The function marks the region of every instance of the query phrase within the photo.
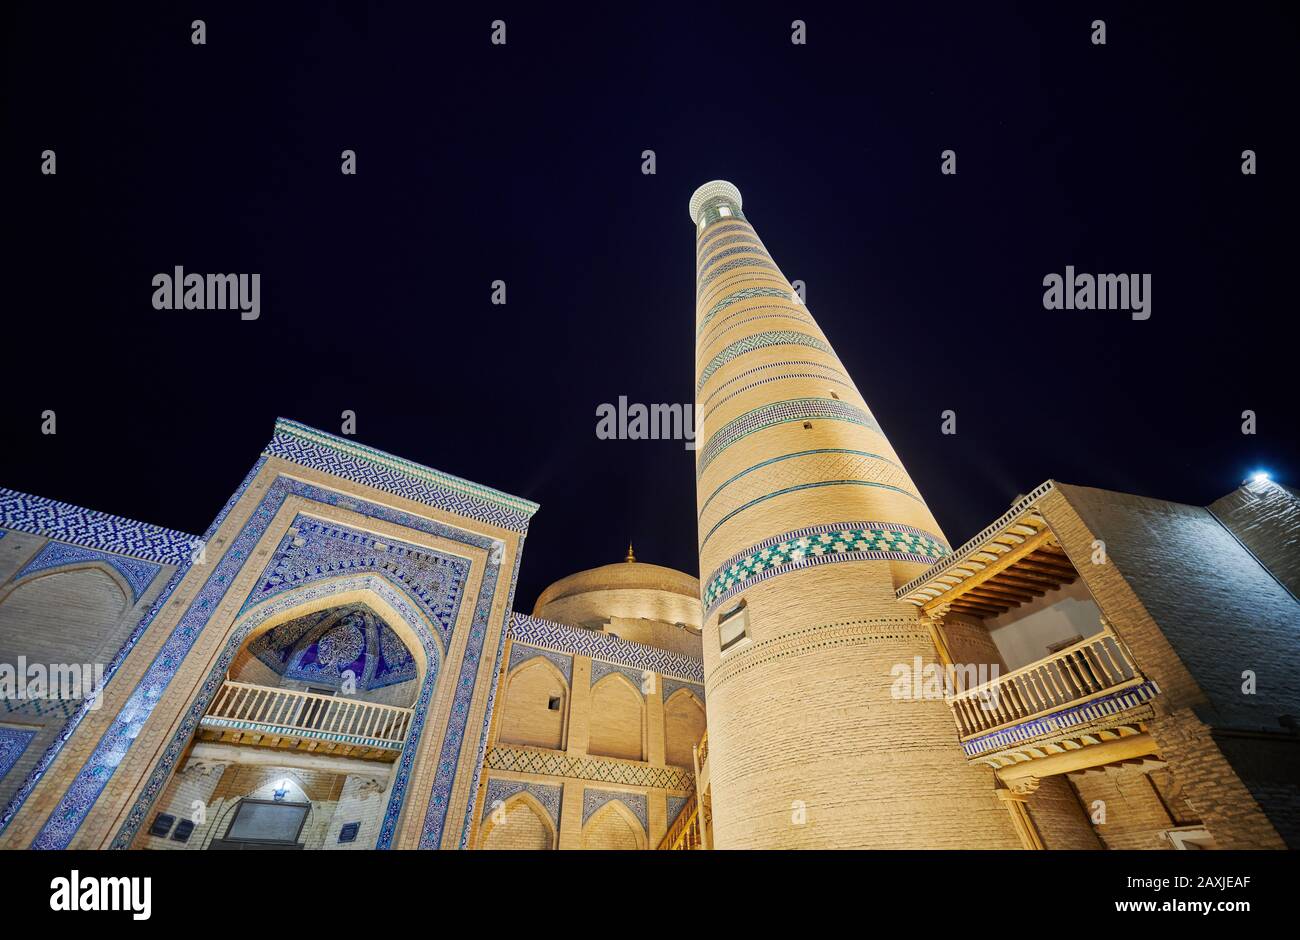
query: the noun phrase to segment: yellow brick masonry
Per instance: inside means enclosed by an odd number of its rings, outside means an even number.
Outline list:
[[[870,560],[821,565],[773,576],[744,590],[751,639],[721,655],[716,610],[707,615],[703,639],[716,847],[1019,848],[1011,818],[996,797],[990,773],[969,767],[956,743],[952,716],[942,700],[896,700],[890,696],[892,665],[936,658],[929,632],[894,596],[894,588],[928,569],[910,561]],[[811,419],[811,429],[798,420],[751,433],[720,452],[698,477],[701,579],[706,580],[723,561],[774,535],[811,526],[849,522],[885,522],[914,527],[941,539],[942,533],[883,432],[845,421]],[[757,241],[750,224],[732,218],[710,223],[697,232],[704,278],[734,263],[709,283],[697,300],[696,379],[710,373],[697,392],[701,447],[728,422],[766,404],[810,397],[870,410],[806,306],[794,300],[791,285],[756,245],[711,263],[716,253]],[[729,346],[765,331],[793,331],[815,341],[766,346],[720,361]],[[758,287],[787,291],[786,297],[758,296],[734,302],[703,322],[723,296]]]

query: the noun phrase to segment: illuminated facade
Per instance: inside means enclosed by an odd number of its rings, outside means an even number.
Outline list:
[[[207,532],[196,537],[3,489],[0,496],[0,847],[197,849],[254,847],[566,849],[779,848],[1278,848],[1300,844],[1300,688],[1288,667],[1300,643],[1300,500],[1285,486],[1257,479],[1204,508],[1047,481],[964,545],[951,546],[832,344],[760,241],[732,184],[705,184],[689,202],[696,233],[697,578],[634,558],[565,577],[545,590],[529,615],[516,612],[515,580],[535,503],[288,421],[277,422],[270,443]],[[49,695],[51,683],[80,678],[76,664],[89,664],[99,696]],[[869,388],[877,373],[869,362],[853,369]]]

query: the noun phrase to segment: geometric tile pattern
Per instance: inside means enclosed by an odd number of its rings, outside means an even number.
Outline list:
[[[525,792],[533,796],[547,812],[556,830],[558,830],[563,788],[559,786],[553,786],[529,782],[493,778],[488,781],[481,818],[485,819],[498,805],[502,807],[513,796]]]
[[[697,266],[704,262],[706,258],[714,258],[718,256],[713,253],[724,246],[740,244],[753,245],[760,249],[764,247],[755,235],[748,233],[738,233],[720,239],[706,250],[697,251]]]
[[[561,753],[510,745],[493,747],[488,750],[485,763],[488,769],[506,772],[528,773],[594,781],[611,784],[686,791],[693,789],[693,771],[689,768],[659,767],[607,758],[589,757],[574,757]]]
[[[539,657],[544,658],[556,666],[562,673],[568,685],[572,686],[572,673],[573,659],[570,654],[555,652],[551,650],[543,649],[517,641],[512,644],[512,649],[506,673],[512,673],[520,664]]]
[[[188,562],[194,550],[195,537],[188,534],[4,488],[0,488],[0,526],[102,551],[112,552],[162,564],[180,565]]]
[[[706,617],[723,601],[753,584],[772,576],[828,562],[880,559],[902,560],[930,564],[950,553],[950,549],[937,537],[909,526],[876,522],[853,522],[815,526],[771,537],[724,562],[706,582],[702,599]]]
[[[833,354],[829,346],[815,337],[795,331],[784,330],[780,331],[766,331],[752,334],[729,345],[714,357],[701,373],[696,389],[697,394],[715,373],[724,366],[739,356],[765,348],[784,345],[796,345],[817,349],[828,354]]]
[[[418,665],[403,641],[386,622],[362,603],[319,612],[282,623],[262,634],[249,645],[249,652],[281,677],[341,691],[348,686],[349,675],[356,691],[369,691],[413,680],[418,677]]]
[[[285,419],[277,419],[273,437],[265,451],[266,455],[283,459],[457,514],[520,532],[526,530],[529,519],[537,510],[538,504],[403,459]]]
[[[138,601],[140,596],[161,570],[161,565],[154,563],[60,542],[50,541],[24,567],[12,580],[17,581],[31,574],[67,565],[96,562],[108,565],[122,575],[132,590],[132,604]]]
[[[18,760],[36,734],[36,729],[22,729],[4,726],[0,726],[0,778],[3,778]]]
[[[702,661],[668,651],[625,640],[613,635],[582,628],[571,627],[514,612],[509,618],[509,635],[516,641],[561,652],[586,656],[639,671],[655,672],[665,677],[672,677],[702,683],[704,678]]]
[[[1158,686],[1151,680],[1105,696],[1083,705],[1068,707],[1030,721],[962,742],[962,747],[969,759],[987,752],[1004,749],[1024,741],[1066,730],[1071,727],[1106,717],[1141,705],[1159,694]]]
[[[584,789],[583,800],[583,824],[585,825],[590,817],[603,806],[612,801],[620,802],[631,811],[641,823],[644,829],[648,829],[647,800],[645,794],[637,794],[620,791],[614,791],[591,789]]]
[[[731,420],[712,436],[699,452],[697,480],[720,453],[744,437],[780,424],[810,420],[836,420],[850,422],[880,432],[880,428],[873,418],[862,409],[840,400],[816,397],[778,401],[760,406]]]

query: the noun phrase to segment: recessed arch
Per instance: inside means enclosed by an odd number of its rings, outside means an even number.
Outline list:
[[[73,573],[80,570],[94,570],[106,575],[113,583],[121,594],[124,612],[135,604],[134,591],[124,576],[109,563],[101,561],[78,561],[62,565],[38,570],[27,574],[0,588],[0,605],[3,605],[9,596],[25,586],[49,577]]]
[[[693,750],[703,736],[706,725],[705,705],[690,688],[682,687],[673,692],[665,702],[663,711],[665,738],[665,760],[666,764],[690,768],[694,766]]]
[[[647,837],[640,821],[621,800],[611,799],[593,813],[582,829],[582,849],[627,850],[644,850],[647,846]]]
[[[570,696],[570,689],[565,676],[554,663],[544,656],[539,655],[520,662],[506,677],[498,737],[501,742],[563,750],[566,745]],[[559,701],[556,710],[550,707],[551,700],[558,697]]]
[[[526,791],[521,791],[508,798],[501,807],[505,814],[505,822],[498,822],[498,811],[489,809],[479,840],[479,848],[487,850],[548,850],[556,848],[559,839],[555,826],[546,810],[534,796]]]
[[[145,792],[161,795],[174,772],[176,760],[184,750],[239,650],[272,628],[293,619],[347,604],[366,604],[385,621],[411,650],[417,666],[420,688],[406,742],[394,766],[389,791],[388,803],[376,847],[389,848],[406,808],[411,771],[417,762],[433,762],[436,745],[422,735],[445,652],[433,623],[403,587],[377,571],[360,574],[331,576],[287,589],[240,613],[228,631],[225,645],[173,737],[172,744],[156,764]],[[128,846],[138,830],[138,822],[133,828],[129,819],[115,839],[115,845]],[[143,813],[135,813],[130,819],[143,819]],[[152,797],[142,807],[146,811],[153,801]]]
[[[635,760],[645,760],[645,702],[643,693],[628,677],[619,672],[612,672],[595,683],[591,688],[588,750],[590,754]]]

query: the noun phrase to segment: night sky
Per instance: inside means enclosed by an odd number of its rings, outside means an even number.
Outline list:
[[[201,534],[256,460],[281,415],[337,434],[343,409],[357,412],[357,441],[542,503],[527,539],[516,607],[528,611],[547,582],[621,557],[631,537],[639,558],[696,573],[693,455],[675,441],[598,441],[595,412],[600,403],[693,401],[694,233],[685,206],[695,186],[720,176],[741,188],[747,214],[788,278],[806,281],[809,304],[955,547],[1046,478],[1205,505],[1260,468],[1294,485],[1300,460],[1295,430],[1296,19],[1280,5],[1090,4],[959,5],[733,4],[606,4],[581,13],[539,3],[460,12],[427,2],[418,8],[174,2],[80,7],[5,3],[3,132],[4,394],[0,400],[0,485]],[[1080,271],[1152,274],[1152,319],[1136,323],[1124,312],[1044,310],[1042,278],[1070,264]],[[261,319],[244,323],[234,311],[154,311],[151,278],[178,265],[193,273],[260,272]],[[940,175],[940,151],[957,151],[958,175]],[[507,21],[507,46],[490,44],[490,21]],[[191,45],[190,21],[206,19],[207,45]],[[357,151],[357,176],[340,173],[341,150]],[[1258,152],[1258,176],[1241,174],[1242,150]],[[807,21],[807,46],[790,43],[792,19]],[[57,176],[40,174],[42,150],[57,151]],[[489,302],[494,279],[507,281],[507,306]],[[957,411],[957,435],[939,433],[944,409]],[[1258,435],[1240,433],[1244,409],[1258,413]],[[1094,18],[1106,20],[1107,45],[1090,43]],[[43,410],[57,412],[57,435],[41,435]],[[657,174],[641,174],[644,149],[656,151]]]

